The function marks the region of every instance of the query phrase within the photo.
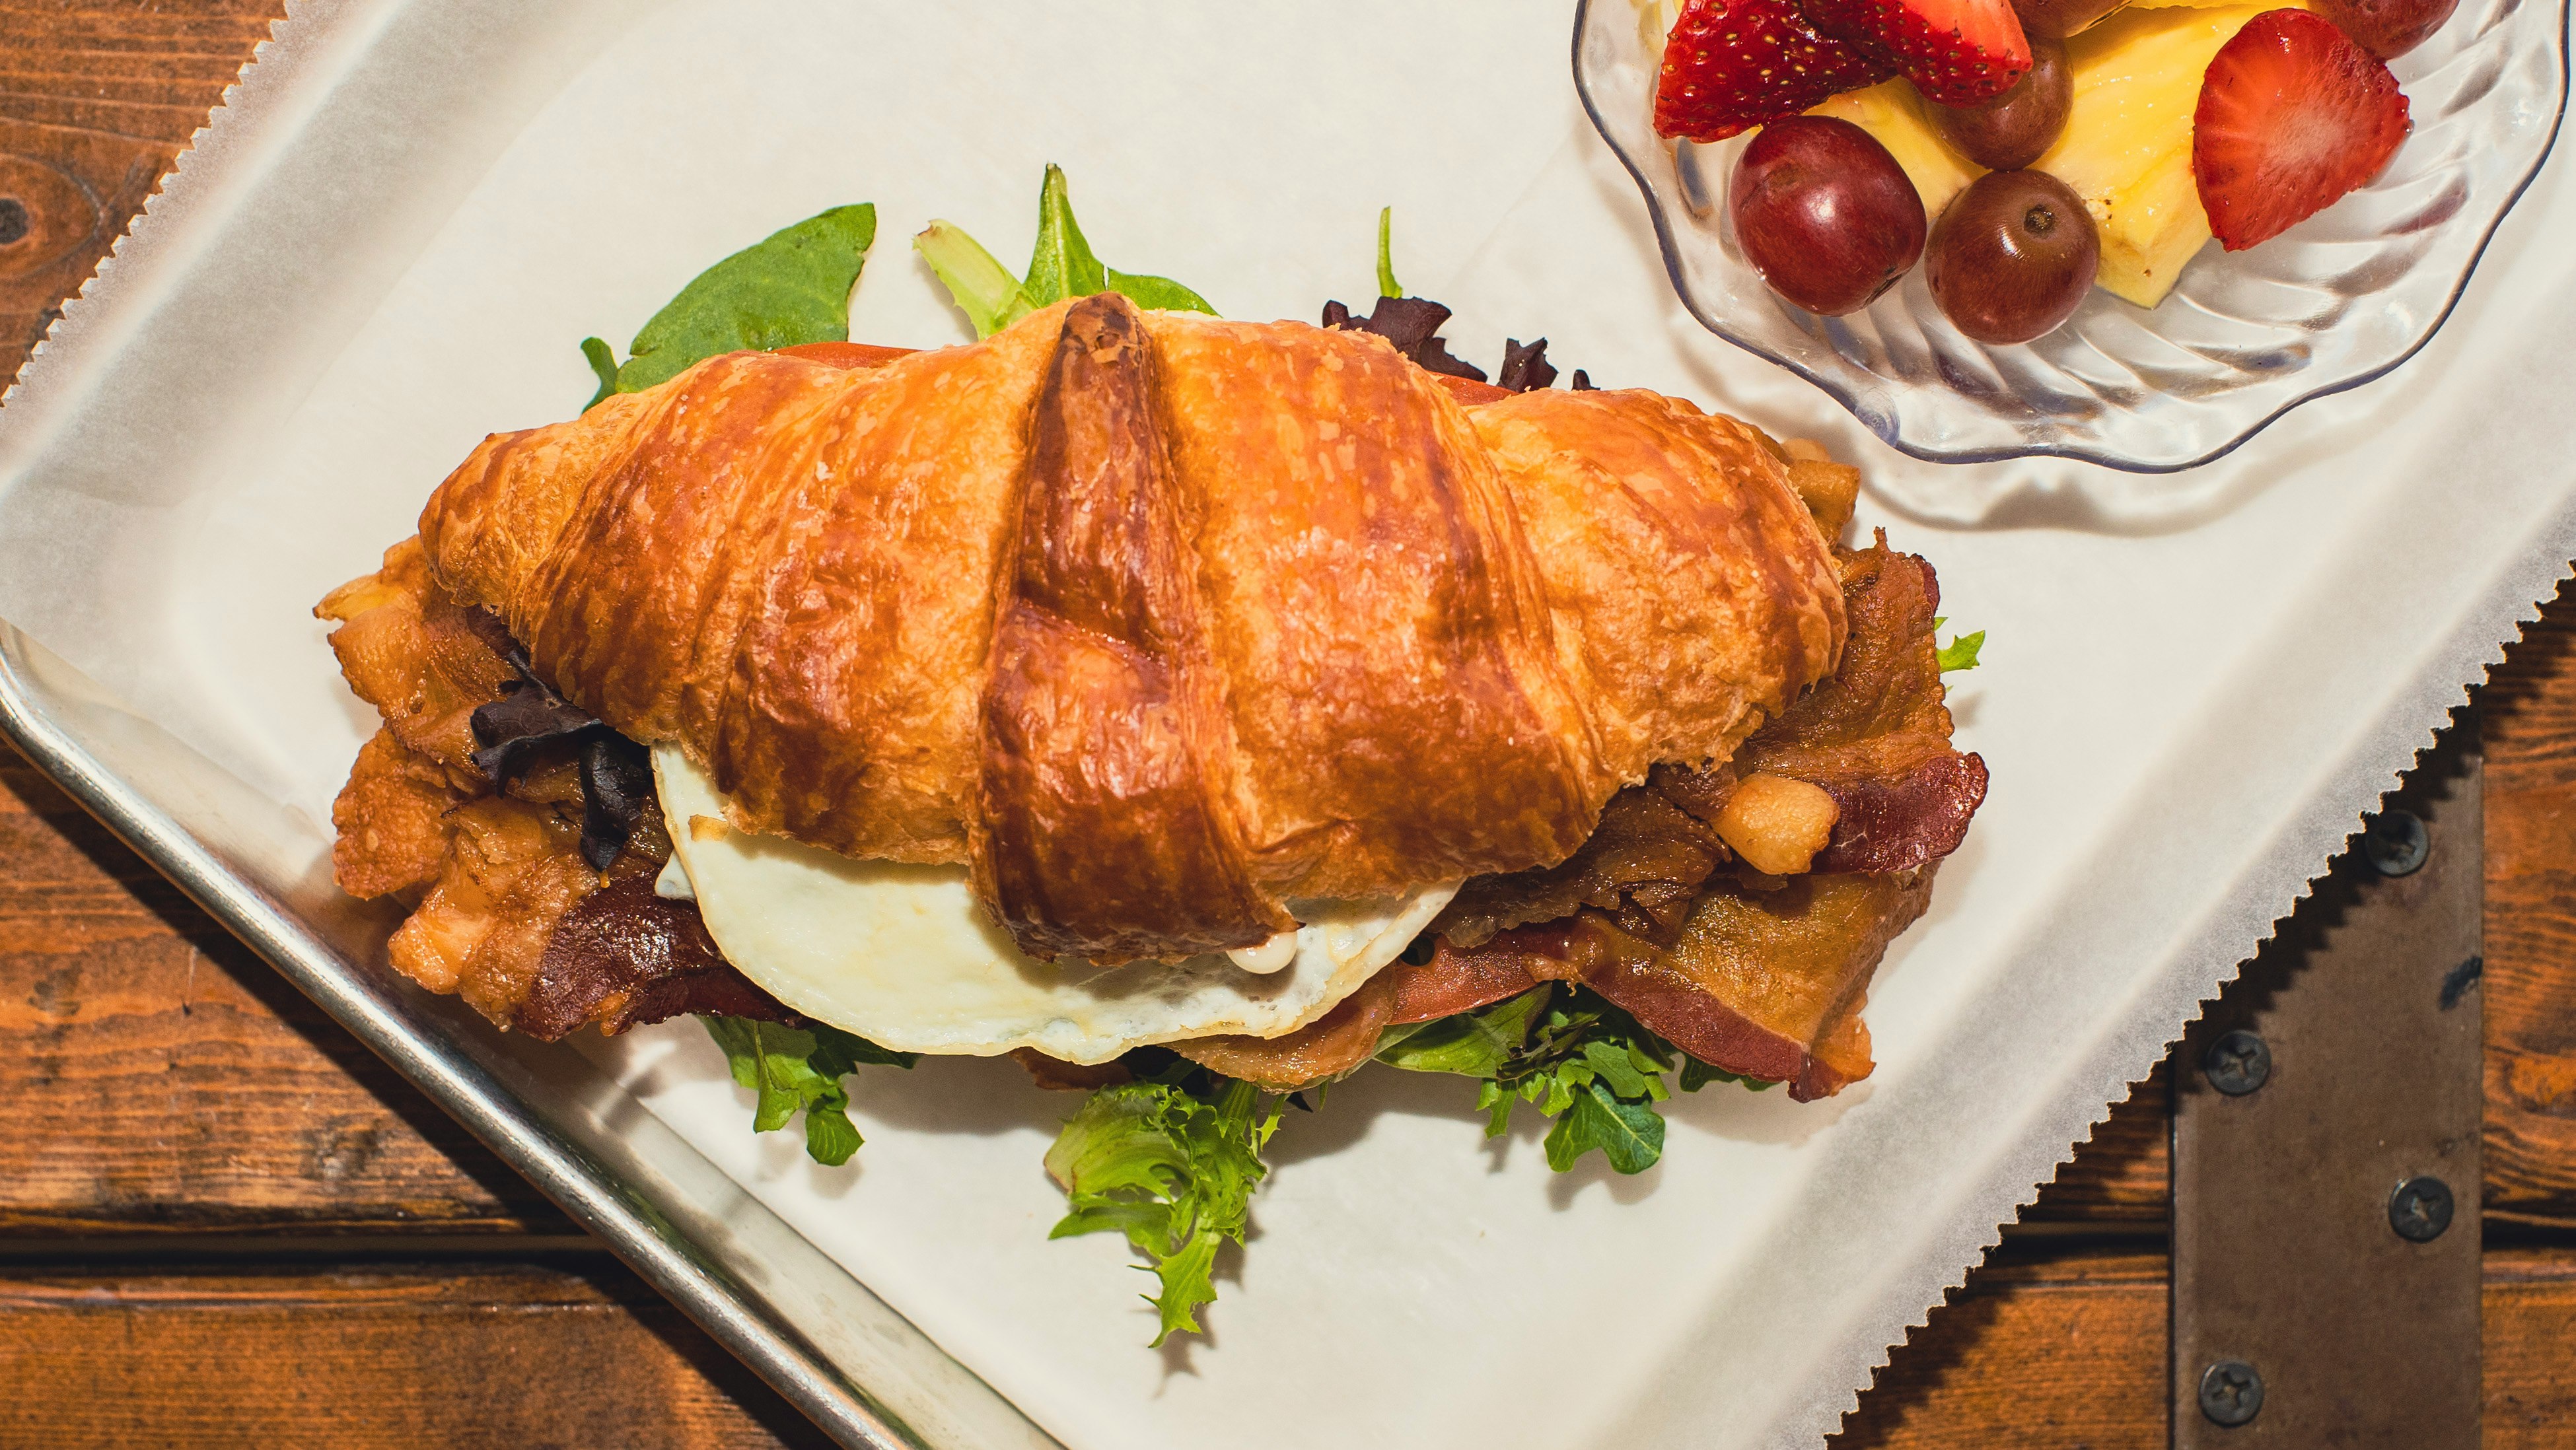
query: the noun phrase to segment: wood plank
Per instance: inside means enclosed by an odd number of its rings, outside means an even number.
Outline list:
[[[522,1442],[726,1447],[820,1442],[787,1408],[624,1271],[600,1266],[380,1266],[361,1271],[274,1268],[203,1273],[0,1270],[0,1379],[16,1391],[0,1402],[0,1444],[374,1446]],[[1986,1268],[1901,1349],[1831,1445],[1841,1450],[2151,1450],[2164,1444],[2165,1263],[2160,1255],[2083,1255]],[[2486,1444],[2493,1450],[2565,1450],[2576,1445],[2576,1249],[2504,1249],[2488,1255],[2484,1329]]]
[[[288,1269],[200,1274],[0,1271],[0,1442],[8,1445],[343,1447],[578,1444],[723,1450],[828,1445],[818,1431],[637,1279],[605,1261],[578,1269],[519,1266],[374,1267],[362,1272]]]
[[[2023,1224],[2082,1224],[2139,1229],[2160,1229],[2168,1218],[2169,1188],[2170,1100],[2166,1065],[2160,1064],[2105,1119],[2019,1218]]]
[[[1830,1444],[1836,1450],[2157,1450],[2168,1444],[2166,1397],[2167,1260],[2157,1255],[2072,1255],[2037,1261],[2007,1260],[1981,1270],[1900,1347]],[[2570,1450],[2576,1438],[2576,1248],[2490,1250],[2486,1258],[2483,1331],[2485,1444],[2489,1450]]]
[[[2484,692],[2488,871],[2484,992],[2486,1035],[2486,1213],[2493,1219],[2576,1224],[2576,591],[2565,590],[2510,651]]]
[[[0,1134],[0,1235],[299,1231],[358,1227],[450,1233],[573,1233],[568,1222],[447,1118],[194,907],[15,754],[0,748],[0,1096],[10,1127]]]
[[[2484,1262],[2486,1285],[2481,1343],[2484,1366],[2484,1443],[2488,1450],[2561,1450],[2576,1445],[2576,1250],[2563,1246],[2551,1249],[2488,1250]]]
[[[61,301],[78,290],[114,246],[283,9],[272,0],[191,7],[193,14],[162,17],[140,8],[106,9],[20,2],[0,5],[0,229],[0,385],[12,378],[58,314]]]

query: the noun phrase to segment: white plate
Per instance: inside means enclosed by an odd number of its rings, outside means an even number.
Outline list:
[[[625,335],[707,260],[833,202],[875,200],[881,241],[856,299],[856,336],[921,345],[963,335],[903,241],[942,214],[1014,260],[1030,234],[1040,165],[1064,162],[1090,239],[1111,264],[1180,277],[1234,316],[1312,316],[1326,297],[1367,300],[1376,209],[1395,205],[1398,274],[1457,309],[1460,354],[1491,361],[1505,335],[1547,334],[1559,365],[1729,405],[1779,432],[1823,436],[1885,481],[1919,476],[1804,384],[1707,336],[1674,304],[1628,180],[1583,120],[1567,76],[1568,11],[1540,0],[1313,4],[1256,16],[1162,2],[1082,8],[384,1],[304,8],[0,409],[0,619],[0,714],[29,749],[264,952],[853,1444],[902,1431],[930,1444],[1301,1447],[1329,1438],[1444,1446],[1813,1445],[1899,1340],[2262,936],[2576,553],[2566,382],[2576,363],[2576,192],[2554,164],[2504,230],[2436,343],[2386,380],[2299,411],[2227,461],[2140,496],[2083,467],[1980,470],[1977,528],[1864,512],[1939,565],[1953,627],[1988,629],[1987,664],[1955,689],[1963,738],[1994,770],[1986,812],[1875,988],[1876,1077],[1826,1104],[1714,1089],[1676,1104],[1664,1163],[1639,1179],[1548,1174],[1527,1136],[1489,1151],[1460,1083],[1367,1073],[1282,1130],[1249,1250],[1227,1270],[1210,1337],[1156,1355],[1124,1251],[1111,1239],[1043,1240],[1059,1205],[1037,1158],[1069,1100],[1035,1093],[1006,1065],[948,1060],[857,1081],[866,1147],[848,1170],[806,1164],[790,1134],[759,1139],[700,1032],[682,1023],[576,1053],[508,1041],[381,967],[386,917],[338,900],[321,874],[330,799],[371,718],[339,686],[309,605],[405,533],[430,487],[486,431],[568,416],[589,394],[577,338]]]

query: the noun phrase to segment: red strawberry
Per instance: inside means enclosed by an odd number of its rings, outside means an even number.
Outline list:
[[[2257,15],[2221,48],[2205,72],[2194,120],[2193,160],[2198,192],[2214,233],[2229,251],[2240,250],[2277,236],[2367,182],[2383,168],[2408,131],[2408,104],[2388,68],[2323,18],[2300,10],[2276,10]]]
[[[1851,47],[1818,34],[1789,0],[1687,0],[1666,44],[1656,100],[1655,123],[1658,134],[1706,142],[1723,139],[1755,126],[1796,115],[1836,94],[1878,83],[1894,72]]]
[[[2019,19],[2009,0],[1798,0],[1816,30],[1874,54],[1885,54],[1927,99],[1950,106],[1976,105],[2006,90],[2032,66],[2032,54]]]

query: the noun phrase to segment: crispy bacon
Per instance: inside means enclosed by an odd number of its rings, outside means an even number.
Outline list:
[[[1170,1043],[1171,1050],[1220,1074],[1283,1091],[1340,1076],[1367,1061],[1389,1020],[1390,997],[1374,978],[1313,1023],[1281,1037],[1217,1036]]]
[[[1734,857],[1712,828],[1650,787],[1628,789],[1613,797],[1592,837],[1570,858],[1551,868],[1470,879],[1433,927],[1435,934],[1464,949],[1479,946],[1504,929],[1568,917],[1587,906],[1629,919],[1630,926],[1644,934],[1661,937],[1680,925],[1700,884]]]
[[[595,721],[561,732],[566,749],[531,749],[496,773],[475,754],[543,731],[475,726],[478,711],[542,701],[547,691],[525,688],[497,619],[457,603],[431,580],[416,540],[389,549],[380,572],[336,589],[316,612],[341,623],[330,639],[355,692],[377,707],[386,724],[363,750],[335,806],[334,878],[353,895],[418,901],[388,945],[392,965],[430,990],[457,993],[490,1019],[550,1042],[588,1022],[608,1033],[692,1011],[787,1020],[787,1010],[724,962],[691,904],[660,901],[650,883],[672,851],[658,811],[649,809],[650,775],[601,767]],[[600,838],[602,810],[615,818],[617,852],[599,868],[582,854],[585,834]]]
[[[1840,552],[1850,636],[1839,669],[1748,739],[1729,762],[1700,770],[1668,765],[1613,800],[1592,840],[1558,867],[1470,881],[1435,925],[1440,947],[1428,967],[1390,969],[1418,999],[1468,1011],[1552,978],[1582,981],[1700,1060],[1736,1073],[1787,1082],[1800,1100],[1830,1094],[1871,1071],[1867,1032],[1858,1015],[1866,984],[1889,942],[1924,910],[1934,865],[1958,846],[1986,790],[1983,760],[1954,751],[1933,633],[1939,588],[1928,563],[1887,549],[1882,538],[1872,549]],[[1807,781],[1833,794],[1841,815],[1810,874],[1782,880],[1744,871],[1712,829],[1740,778],[1759,770]],[[1299,1034],[1281,1040],[1281,1064],[1307,1062]]]
[[[1944,858],[1959,847],[1987,789],[1987,772],[1980,755],[1941,754],[1919,762],[1907,775],[1895,779],[1843,781],[1824,785],[1842,811],[1828,847],[1816,857],[1811,870],[1830,873],[1906,871]]]
[[[399,743],[435,761],[463,793],[480,794],[484,788],[470,723],[475,708],[496,699],[515,674],[505,655],[510,643],[495,616],[459,604],[433,583],[418,539],[408,539],[386,551],[380,572],[337,588],[316,607],[316,615],[341,624],[328,638],[352,691],[381,713],[385,727]]]
[[[1222,1074],[1282,1092],[1340,1076],[1369,1060],[1383,1031],[1390,1026],[1429,1021],[1479,1008],[1530,989],[1535,983],[1521,958],[1507,953],[1461,954],[1444,950],[1427,963],[1392,963],[1323,1017],[1296,1032],[1269,1039],[1241,1036],[1212,1037],[1170,1044],[1180,1055]]]
[[[658,897],[649,879],[638,872],[588,894],[568,910],[550,934],[528,994],[517,1006],[511,1025],[540,1041],[555,1041],[594,1021],[606,1036],[687,1013],[707,1013],[792,1023],[794,1014],[735,970],[710,937],[694,904]]]
[[[362,748],[348,781],[333,805],[332,818],[338,834],[333,847],[333,875],[344,890],[362,899],[416,893],[437,880],[448,846],[447,812],[467,799],[436,760],[402,744],[389,728],[381,728]]]
[[[1599,912],[1505,932],[1471,952],[1442,943],[1431,967],[1458,980],[1510,986],[1487,999],[1496,1000],[1544,980],[1574,980],[1592,988],[1695,1058],[1730,1072],[1789,1083],[1792,1097],[1802,1101],[1832,1094],[1871,1071],[1867,1034],[1857,1015],[1867,981],[1891,940],[1921,914],[1928,900],[1932,870],[1905,873],[1801,876],[1773,890],[1751,891],[1721,880],[1700,895],[1678,939],[1668,949],[1625,932]]]
[[[1955,851],[1984,795],[1987,775],[1981,758],[1954,751],[1933,632],[1940,592],[1930,564],[1886,549],[1883,538],[1873,547],[1840,556],[1850,635],[1838,669],[1746,741],[1731,762],[1739,774],[1761,770],[1811,782],[1834,796],[1842,813],[1830,842],[1813,869],[1825,872],[1909,870]]]

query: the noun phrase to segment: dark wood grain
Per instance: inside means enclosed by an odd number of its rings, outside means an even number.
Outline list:
[[[2485,690],[2487,907],[2484,980],[2486,1040],[2486,1211],[2492,1218],[2576,1226],[2576,595],[2563,594],[2508,652],[2508,661]]]
[[[1830,1444],[1841,1450],[2158,1450],[2169,1444],[2165,1392],[2168,1292],[2165,1258],[2160,1254],[2072,1255],[1990,1265],[1908,1339]],[[2488,1450],[2563,1450],[2576,1445],[2576,1250],[2552,1248],[2491,1250],[2486,1257],[2483,1301],[2484,1443]]]
[[[828,1445],[827,1440],[650,1290],[611,1265],[575,1271],[527,1265],[391,1266],[353,1270],[236,1272],[0,1272],[0,1445],[31,1446],[315,1447],[321,1450],[432,1446],[619,1446],[706,1450]]]
[[[275,0],[218,0],[172,8],[0,2],[0,379],[14,378],[28,352],[126,229],[283,9]]]
[[[2089,1225],[2106,1228],[2162,1231],[2170,1197],[2168,1156],[2171,1118],[2166,1069],[2162,1064],[2115,1107],[2021,1217],[2023,1225]]]
[[[0,747],[0,1114],[0,1235],[356,1230],[568,1234],[571,1226],[519,1179],[191,905],[14,753]]]

